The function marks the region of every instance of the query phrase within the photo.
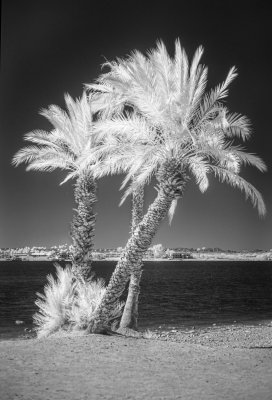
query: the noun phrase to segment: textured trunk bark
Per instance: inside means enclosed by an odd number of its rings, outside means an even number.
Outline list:
[[[131,228],[131,234],[133,234],[135,230],[141,221],[143,217],[144,197],[144,187],[140,187],[140,188],[134,191],[132,197],[132,209]]]
[[[96,195],[97,186],[94,180],[90,174],[85,173],[78,178],[75,187],[75,199],[77,206],[71,227],[71,236],[73,244],[72,266],[72,270],[76,278],[82,279],[86,279],[91,275],[92,254],[94,242],[95,222],[96,215],[94,212],[94,206],[97,200]]]
[[[131,274],[128,293],[127,299],[125,305],[120,324],[119,328],[129,328],[138,331],[138,300],[140,292],[140,283],[142,272],[140,264],[140,268],[132,274]]]
[[[138,268],[134,268],[135,272],[131,274],[126,303],[124,309],[120,323],[120,328],[129,328],[134,330],[138,330],[138,302],[140,291],[140,283],[142,272],[142,262],[139,262]],[[131,236],[139,224],[143,217],[144,195],[144,186],[139,189],[134,191],[132,198],[132,209],[131,232]]]
[[[160,189],[156,198],[144,217],[129,240],[124,250],[112,276],[106,291],[96,312],[88,327],[88,332],[98,333],[102,333],[108,330],[110,326],[111,314],[115,304],[123,292],[129,279],[131,274],[137,273],[144,254],[150,245],[153,238],[160,224],[166,215],[168,211],[175,194],[171,192]]]

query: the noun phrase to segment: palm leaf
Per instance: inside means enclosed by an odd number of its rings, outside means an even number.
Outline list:
[[[201,192],[204,193],[207,189],[209,185],[208,177],[207,176],[209,172],[210,166],[206,159],[205,158],[200,156],[195,155],[195,156],[190,157],[188,161],[189,167],[196,180],[197,185],[198,185]]]
[[[232,113],[227,115],[227,119],[229,126],[227,130],[226,131],[226,135],[229,137],[233,137],[237,136],[242,138],[242,140],[245,140],[249,138],[251,133],[251,125],[249,119],[246,117],[236,113]]]
[[[175,212],[178,202],[178,200],[176,197],[172,202],[168,212],[169,225],[171,225]]]
[[[27,146],[18,151],[13,157],[12,161],[12,165],[17,166],[23,163],[30,163],[38,157],[41,150],[41,147],[37,146]]]
[[[210,170],[218,177],[221,182],[225,182],[239,189],[245,193],[246,199],[250,199],[254,207],[256,207],[260,216],[264,216],[266,212],[266,208],[261,194],[255,187],[240,176],[226,169],[219,166],[211,165]]]
[[[205,120],[209,120],[211,116],[218,108],[218,102],[223,99],[228,95],[228,87],[235,78],[237,74],[235,67],[232,67],[229,72],[226,79],[222,84],[217,86],[216,88],[211,90],[209,93],[204,96],[203,100],[200,104],[197,111],[194,114],[194,121],[193,125],[196,130]]]

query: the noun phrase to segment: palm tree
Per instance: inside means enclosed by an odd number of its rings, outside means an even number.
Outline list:
[[[131,274],[138,271],[143,255],[149,246],[161,222],[169,212],[172,217],[178,199],[182,198],[188,179],[194,178],[201,192],[206,191],[209,185],[208,176],[210,172],[224,182],[243,191],[261,215],[265,215],[265,207],[261,194],[248,182],[239,175],[241,164],[251,164],[263,172],[266,168],[261,159],[254,155],[246,152],[239,146],[233,143],[235,138],[246,140],[250,135],[250,123],[246,117],[230,113],[223,103],[228,93],[228,87],[237,74],[235,68],[231,68],[224,82],[205,94],[207,75],[207,68],[199,64],[203,51],[201,47],[197,50],[190,66],[186,54],[177,40],[174,57],[170,58],[162,41],[145,56],[136,50],[128,59],[107,63],[111,70],[100,77],[97,83],[89,86],[93,93],[94,106],[103,115],[109,117],[96,125],[95,129],[103,143],[96,155],[101,161],[92,169],[96,177],[109,173],[119,172],[123,169],[128,171],[123,186],[131,182],[124,195],[123,200],[134,190],[148,182],[155,175],[157,182],[157,197],[129,239],[112,276],[106,291],[89,327],[90,332],[102,332],[106,330],[108,315],[125,288]],[[87,156],[81,167],[85,168],[93,158]],[[120,111],[127,106],[127,112],[121,115]]]
[[[50,172],[58,168],[69,172],[67,178],[71,172],[76,179],[74,189],[75,201],[77,205],[71,227],[71,236],[73,244],[72,268],[74,275],[85,278],[89,275],[91,267],[91,259],[93,247],[93,240],[95,225],[95,219],[94,206],[96,202],[96,183],[88,167],[79,171],[80,159],[93,148],[96,144],[94,135],[92,135],[93,125],[93,114],[85,92],[80,99],[74,101],[68,94],[64,96],[67,112],[54,104],[40,112],[50,123],[54,127],[49,132],[41,130],[35,130],[25,135],[25,140],[34,144],[22,148],[16,153],[13,159],[13,164],[16,166],[22,163],[28,163],[27,170],[47,171]]]
[[[138,330],[138,301],[140,290],[140,283],[142,272],[142,262],[140,262],[138,266],[131,275],[128,289],[128,293],[127,298],[122,316],[120,323],[119,328]],[[134,190],[132,196],[132,209],[131,232],[131,236],[143,217],[144,195],[144,189],[141,185],[139,188]]]

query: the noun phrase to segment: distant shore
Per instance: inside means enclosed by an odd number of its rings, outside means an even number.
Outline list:
[[[169,262],[167,261],[175,262],[188,261],[193,262],[197,262],[202,261],[200,262],[221,261],[229,261],[227,262],[235,261],[233,262],[242,261],[272,261],[272,259],[267,256],[255,256],[257,257],[251,256],[246,256],[242,257],[242,256],[233,257],[214,256],[210,257],[205,255],[201,257],[185,258],[177,258],[173,259],[167,258],[144,258],[142,262]],[[71,263],[71,260],[67,259],[68,260],[60,260],[54,259],[54,260],[46,258],[30,258],[28,259],[17,259],[13,260],[9,259],[0,259],[0,262],[50,262],[55,263],[62,262]],[[98,258],[100,259],[93,259],[93,261],[98,262],[103,262],[107,261],[112,262],[118,262],[120,258],[102,258],[104,259]]]
[[[152,400],[160,399],[169,400],[182,399],[186,400],[233,399],[250,399],[267,400],[271,398],[272,387],[271,374],[272,326],[234,326],[217,327],[195,331],[171,331],[157,338],[141,339],[119,336],[110,336],[94,335],[71,337],[53,337],[41,340],[34,339],[0,342],[1,363],[0,368],[1,390],[1,399],[5,400],[18,398],[22,400],[34,399],[39,400],[111,399]]]

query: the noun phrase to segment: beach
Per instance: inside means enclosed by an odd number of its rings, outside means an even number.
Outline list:
[[[272,391],[272,323],[264,325],[246,326],[241,325],[217,326],[195,330],[174,330],[160,333],[158,337],[149,339],[118,336],[88,335],[84,336],[52,336],[46,339],[38,340],[34,338],[0,342],[1,366],[0,365],[1,400],[17,399],[32,400],[42,400],[113,399],[190,399],[270,400]]]

